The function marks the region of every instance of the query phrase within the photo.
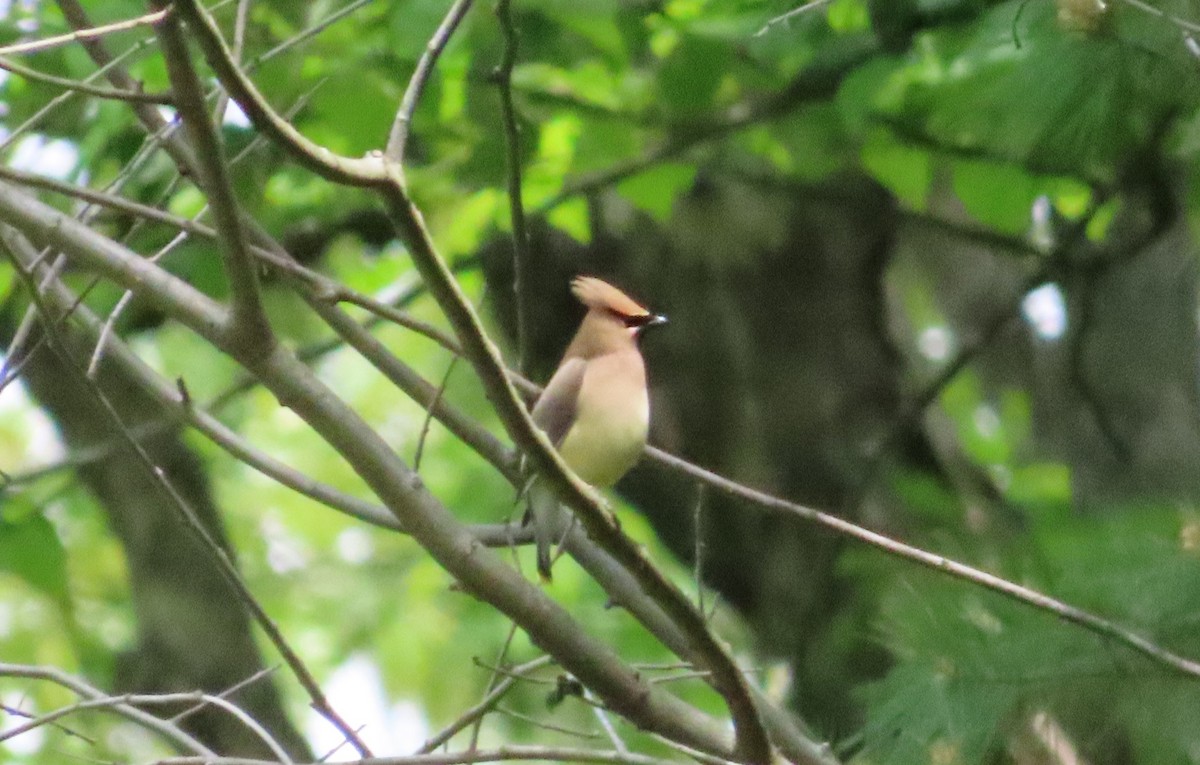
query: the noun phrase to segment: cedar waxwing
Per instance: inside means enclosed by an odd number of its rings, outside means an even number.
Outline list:
[[[581,479],[598,488],[610,488],[636,463],[646,444],[649,420],[649,401],[644,363],[636,341],[643,329],[666,323],[666,317],[651,313],[617,289],[595,277],[577,277],[572,283],[572,292],[589,310],[532,412],[532,418],[558,450],[564,461]],[[567,516],[553,492],[535,480],[529,489],[528,519],[533,522],[539,574],[548,581],[551,577],[552,547],[561,541],[569,529]]]

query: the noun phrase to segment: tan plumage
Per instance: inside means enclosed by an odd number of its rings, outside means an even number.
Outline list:
[[[644,362],[637,344],[638,334],[647,327],[665,323],[666,318],[652,314],[616,288],[594,277],[577,277],[572,283],[572,292],[589,310],[532,412],[535,423],[544,430],[565,461],[584,481],[603,489],[615,484],[636,462],[645,446],[649,421],[649,403]],[[552,492],[535,481],[530,489],[529,516],[534,525],[539,573],[549,581],[552,546],[560,541],[567,530],[567,517]]]

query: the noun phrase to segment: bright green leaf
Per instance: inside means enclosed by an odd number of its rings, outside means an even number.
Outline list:
[[[883,185],[893,192],[908,207],[915,210],[924,210],[932,178],[931,159],[926,151],[906,146],[893,140],[881,131],[873,131],[860,153],[862,165]]]
[[[18,501],[9,497],[5,501],[8,505],[0,519],[0,569],[16,575],[51,598],[55,603],[64,608],[69,605],[65,550],[52,525],[42,514],[34,512],[17,519],[12,505]]]
[[[669,221],[676,197],[690,187],[696,175],[696,168],[691,165],[671,163],[658,166],[623,181],[617,187],[618,193],[637,207],[645,211],[660,221]]]

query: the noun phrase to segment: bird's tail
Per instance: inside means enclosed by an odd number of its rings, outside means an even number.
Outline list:
[[[548,582],[552,580],[551,567],[554,557],[555,546],[561,543],[569,529],[568,522],[571,516],[565,510],[552,490],[545,486],[542,481],[534,480],[527,490],[528,507],[526,518],[528,523],[532,523],[536,548],[536,563],[538,572],[544,581]]]

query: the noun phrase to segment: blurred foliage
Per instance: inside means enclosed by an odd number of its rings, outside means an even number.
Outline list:
[[[1156,141],[1186,173],[1200,160],[1199,67],[1175,20],[1195,10],[1183,0],[1163,0],[1152,13],[1130,2],[934,0],[895,3],[837,0],[800,11],[779,0],[519,0],[513,4],[522,46],[513,82],[520,108],[526,203],[536,209],[578,178],[622,164],[763,105],[811,67],[867,49],[827,100],[796,104],[648,166],[615,184],[615,192],[634,208],[663,223],[702,174],[751,173],[811,182],[854,170],[877,180],[914,214],[949,193],[969,220],[993,232],[1022,235],[1039,196],[1073,219]],[[1033,736],[1038,714],[1070,729],[1082,754],[1099,762],[1200,763],[1200,687],[1035,610],[855,547],[841,561],[894,664],[886,676],[857,691],[866,725],[837,744],[850,760],[865,763],[982,763],[1017,759],[1015,741]],[[388,702],[418,700],[425,725],[435,729],[479,701],[509,628],[493,610],[455,591],[451,580],[405,537],[365,527],[293,495],[198,439],[250,586],[320,678],[364,655],[378,669]],[[970,464],[989,476],[1026,521],[1019,533],[976,528],[943,486],[913,473],[891,478],[911,520],[912,540],[1099,612],[1188,655],[1200,656],[1200,514],[1191,507],[1145,505],[1098,518],[1073,511],[1071,468],[1036,452],[1029,391],[991,389],[968,370],[947,386],[937,402]],[[85,493],[60,470],[6,487],[0,517],[0,637],[5,661],[45,664],[84,673],[104,687],[133,633],[122,554]],[[359,155],[381,146],[410,73],[448,4],[442,0],[371,3],[318,33],[278,50],[344,4],[258,0],[252,3],[243,60],[261,91],[309,137],[339,153]],[[493,74],[503,43],[488,4],[478,4],[446,49],[415,116],[410,186],[447,258],[465,266],[488,238],[509,228],[502,132]],[[5,161],[44,170],[51,139],[69,154],[65,177],[191,216],[204,204],[160,153],[149,153],[126,105],[70,95],[22,134],[11,133],[61,93],[57,87],[9,75],[0,80]],[[325,184],[259,144],[233,168],[236,191],[249,213],[281,238],[326,231],[316,249],[324,271],[364,292],[392,294],[416,279],[402,246],[359,225],[375,205],[366,195]],[[220,415],[254,444],[323,482],[367,496],[364,484],[288,411],[258,390],[238,397]],[[483,462],[434,423],[420,469],[429,488],[465,521],[496,522],[515,516],[513,491]],[[351,353],[336,350],[318,361],[319,372],[408,460],[414,455],[426,416]],[[200,340],[135,305],[124,324],[151,329],[134,340],[140,353],[170,378],[182,375],[197,400],[208,401],[239,379],[236,370]],[[158,744],[108,717],[78,716],[70,727],[98,740],[94,746],[56,729],[0,747],[5,763],[43,763],[70,756],[128,761],[160,753]],[[565,561],[557,572],[552,594],[631,662],[667,662],[671,657]],[[0,467],[12,477],[63,458],[37,409],[12,386],[0,396]],[[11,3],[0,21],[0,43],[67,31],[54,3]],[[148,90],[167,86],[163,62],[142,28],[105,37]],[[593,711],[581,703],[545,708],[546,687],[514,692],[506,707],[570,728],[596,730]],[[218,259],[208,242],[189,241],[163,263],[216,296],[222,291]],[[169,241],[173,232],[109,211],[96,211],[94,226],[149,256]],[[431,343],[400,329],[384,329],[378,337],[431,380],[445,375],[449,357]],[[284,290],[271,287],[267,302],[288,342],[305,346],[327,336]],[[915,336],[946,321],[929,286],[900,282],[897,301]],[[77,45],[28,56],[27,64],[59,77],[88,79],[95,68]],[[0,702],[29,711],[46,711],[70,699],[49,685],[3,682]],[[463,364],[451,374],[445,396],[486,424],[496,424],[472,374]],[[515,715],[496,715],[484,726],[485,741],[563,740]],[[594,234],[584,201],[576,197],[550,211],[549,222],[582,243]],[[627,512],[624,524],[684,584],[691,574],[658,549],[646,524]],[[143,14],[144,2],[86,3],[98,23]],[[731,615],[718,612],[720,632],[749,658],[753,642]],[[231,154],[253,144],[254,131],[229,118],[223,132]],[[681,693],[720,714],[718,701],[693,680],[675,683]],[[467,269],[461,281],[476,302],[489,302],[480,273]],[[306,700],[291,680],[282,680],[291,709],[302,717]],[[229,35],[236,3],[224,2],[214,12]],[[518,636],[507,658],[527,660],[535,650]],[[120,295],[101,286],[91,300],[102,311]],[[417,297],[412,312],[438,322],[432,303]],[[11,272],[0,268],[0,291],[13,289]],[[1189,218],[1200,209],[1191,191]]]

